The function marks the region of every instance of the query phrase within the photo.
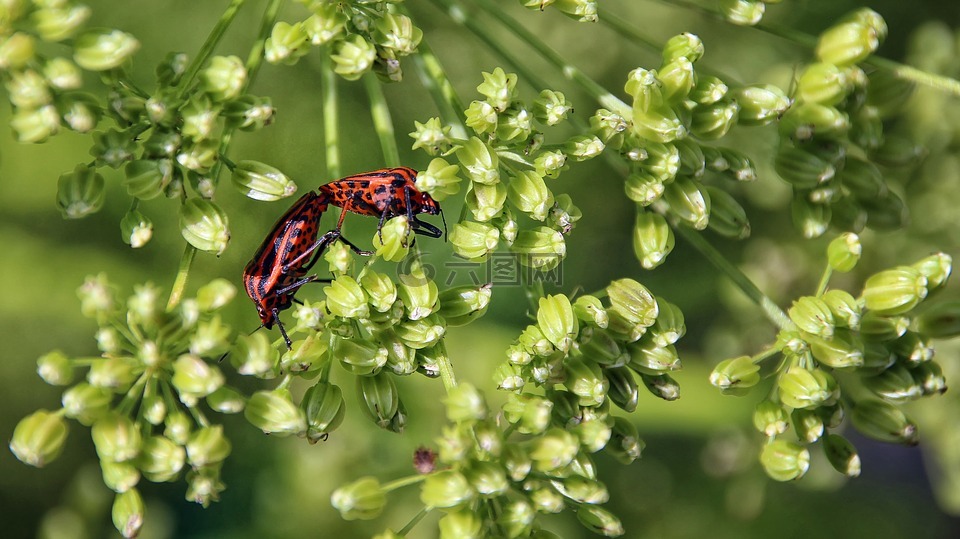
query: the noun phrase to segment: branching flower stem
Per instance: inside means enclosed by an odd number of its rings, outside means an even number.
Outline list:
[[[224,12],[205,41],[202,45],[198,53],[189,66],[183,77],[179,82],[177,86],[177,99],[182,101],[202,67],[213,53],[228,28],[233,21],[239,10],[245,2],[245,0],[233,0]]]

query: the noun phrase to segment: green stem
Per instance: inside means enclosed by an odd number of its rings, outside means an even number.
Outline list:
[[[132,412],[132,408],[137,401],[139,401],[148,381],[151,377],[149,371],[145,371],[131,387],[127,392],[117,407],[117,411],[122,415],[127,415]]]
[[[422,83],[430,93],[445,123],[452,126],[451,135],[455,138],[464,139],[469,138],[464,124],[463,113],[464,108],[452,85],[447,78],[442,66],[430,47],[422,40],[418,47],[418,53],[412,57]]]
[[[200,50],[189,66],[186,72],[177,85],[177,97],[178,101],[183,99],[200,70],[207,60],[211,55],[234,19],[245,0],[232,0],[230,4],[222,15],[201,47]]]
[[[396,532],[398,536],[404,537],[429,513],[429,509],[423,508],[402,528]]]
[[[724,273],[745,294],[761,308],[769,320],[781,329],[790,329],[794,326],[785,312],[768,297],[738,268],[731,263],[715,248],[698,233],[684,225],[674,223],[673,229],[680,235],[715,267]]]
[[[828,264],[825,269],[818,284],[815,295],[816,297],[820,297],[826,290],[833,271],[831,266]]]
[[[422,482],[428,475],[413,475],[407,477],[395,480],[381,485],[381,490],[385,492],[390,492],[396,489]]]
[[[396,167],[401,165],[400,158],[390,111],[379,82],[374,74],[368,73],[362,77],[371,107],[371,115],[375,131],[378,136],[385,163],[389,167]]]
[[[177,275],[173,284],[166,308],[167,312],[170,312],[178,306],[184,294],[191,266],[197,250],[192,246],[188,244],[185,249],[180,261]]]
[[[630,106],[608,91],[573,65],[567,63],[565,59],[517,21],[506,14],[504,10],[491,0],[472,0],[519,38],[531,47],[563,73],[566,78],[576,83],[604,107],[623,116],[628,118],[632,116],[632,110]],[[453,0],[439,0],[444,2]]]
[[[440,377],[446,391],[448,392],[457,386],[457,382],[454,373],[453,368],[446,350],[445,343],[441,340],[438,346],[437,344],[439,353],[437,359],[437,364]]]
[[[341,174],[341,168],[339,146],[339,128],[337,93],[337,76],[333,69],[332,61],[327,50],[321,52],[321,89],[324,136],[324,144],[326,149],[325,158],[326,178],[339,178]]]

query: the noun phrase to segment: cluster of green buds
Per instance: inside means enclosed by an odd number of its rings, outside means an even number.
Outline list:
[[[929,305],[925,299],[944,285],[951,272],[951,257],[939,252],[909,265],[883,270],[869,276],[857,298],[842,289],[824,289],[815,295],[800,297],[788,311],[789,323],[785,323],[774,344],[765,352],[754,357],[744,356],[721,361],[711,374],[710,382],[726,394],[745,395],[761,382],[761,364],[779,355],[783,359],[773,372],[775,381],[767,397],[756,406],[753,425],[768,438],[759,458],[769,477],[785,482],[803,476],[811,463],[808,446],[820,442],[826,457],[837,471],[852,478],[860,474],[860,461],[855,448],[841,433],[845,416],[860,433],[885,442],[917,444],[917,427],[898,406],[906,402],[943,393],[947,386],[941,368],[934,359],[933,339],[950,338],[959,335],[957,302]],[[829,244],[826,283],[831,272],[850,272],[860,258],[861,246],[856,234],[844,233]]]
[[[371,70],[383,81],[400,81],[402,77],[400,58],[416,52],[423,33],[396,5],[403,0],[353,0],[338,2],[299,0],[311,13],[308,18],[294,23],[280,22],[275,24],[265,46],[265,58],[270,63],[294,64],[314,46],[325,46],[324,54],[329,54],[335,72],[346,80],[356,80]]]
[[[598,0],[520,0],[521,5],[529,9],[543,11],[549,7],[556,10],[573,19],[579,22],[594,22],[598,21]]]
[[[773,123],[790,107],[791,101],[782,90],[772,85],[748,86],[732,89],[718,77],[696,73],[693,65],[704,55],[704,45],[696,35],[680,34],[669,39],[663,49],[661,66],[655,70],[636,68],[628,76],[624,91],[632,97],[632,106],[618,101],[611,103],[613,110],[601,109],[590,119],[594,133],[610,148],[618,151],[629,167],[624,187],[627,197],[636,202],[638,211],[633,240],[635,254],[643,267],[649,269],[661,264],[674,247],[674,236],[669,221],[701,230],[708,228],[724,236],[741,239],[749,236],[750,226],[743,208],[727,191],[729,187],[710,184],[715,177],[725,177],[741,182],[757,179],[752,161],[740,151],[706,144],[724,137],[734,125],[757,126]]]
[[[0,4],[0,74],[13,110],[11,125],[18,141],[30,143],[43,142],[63,129],[84,133],[94,130],[105,108],[97,98],[83,91],[83,70],[90,71],[109,77],[124,67],[139,47],[139,42],[132,36],[119,30],[101,29],[83,30],[91,11],[88,6],[70,0],[58,1],[40,1],[12,0]],[[64,49],[64,54],[52,54],[46,50],[45,44]]]
[[[231,444],[210,413],[231,414],[242,411],[247,401],[239,391],[227,385],[216,360],[228,349],[234,331],[222,321],[219,311],[233,299],[237,289],[225,280],[215,280],[199,289],[195,298],[183,299],[176,308],[166,309],[159,289],[148,283],[135,288],[125,305],[119,302],[113,288],[103,275],[88,278],[78,291],[82,313],[99,324],[96,339],[100,356],[71,357],[57,350],[38,358],[38,374],[49,385],[66,387],[59,410],[39,410],[18,422],[10,442],[10,450],[23,462],[40,468],[55,459],[64,447],[70,419],[90,429],[102,470],[104,483],[116,493],[113,509],[113,522],[124,537],[135,537],[144,519],[144,504],[137,487],[142,479],[152,482],[173,482],[184,476],[187,484],[186,499],[206,506],[217,499],[225,487],[220,478],[221,465],[231,452]]]
[[[566,255],[565,235],[572,230],[582,214],[567,194],[554,195],[547,182],[558,177],[571,161],[582,161],[600,155],[605,145],[594,135],[578,135],[556,145],[544,143],[544,134],[536,127],[553,127],[564,121],[573,108],[562,93],[544,89],[531,105],[518,100],[517,76],[497,68],[491,73],[483,73],[484,81],[477,88],[483,99],[473,101],[465,111],[466,123],[475,135],[466,140],[451,138],[449,126],[443,126],[439,118],[433,118],[424,123],[416,122],[416,130],[409,135],[415,140],[413,147],[441,157],[434,158],[427,170],[418,177],[417,186],[434,196],[445,196],[459,189],[458,168],[469,180],[466,196],[467,218],[455,225],[449,235],[456,255],[474,262],[482,262],[502,244],[506,244],[522,265],[544,271],[554,269]],[[443,157],[454,153],[460,165],[448,163]],[[529,219],[518,220],[521,214]]]
[[[874,53],[887,34],[886,24],[877,12],[864,8],[853,12],[820,34],[816,49],[817,62],[806,65],[799,74],[794,91],[795,105],[782,116],[779,126],[781,144],[775,159],[776,172],[793,188],[792,214],[795,226],[808,238],[818,237],[832,227],[838,230],[859,232],[866,226],[881,230],[899,229],[906,223],[906,209],[903,201],[884,178],[892,169],[916,163],[922,152],[915,145],[897,137],[884,137],[884,123],[901,112],[913,88],[910,83],[899,80],[887,70],[873,68],[869,73],[858,65]]]
[[[380,427],[395,432],[403,431],[407,416],[394,377],[418,373],[431,377],[441,376],[440,362],[448,362],[443,338],[448,327],[461,326],[479,318],[486,312],[491,296],[490,285],[453,287],[442,291],[426,273],[413,252],[397,281],[367,265],[354,275],[351,270],[353,260],[350,248],[337,241],[324,255],[335,278],[324,288],[325,298],[318,302],[305,301],[294,309],[295,326],[288,331],[293,340],[291,349],[280,354],[264,332],[239,337],[229,359],[240,373],[265,378],[287,375],[279,389],[255,393],[246,409],[246,418],[265,433],[301,435],[311,442],[323,439],[341,424],[345,411],[341,389],[330,381],[333,364],[337,364],[354,377],[363,412]],[[319,380],[296,404],[287,386],[292,376]],[[385,247],[400,242],[403,235],[385,226],[383,232]]]
[[[540,516],[573,511],[582,525],[594,533],[610,537],[623,535],[624,529],[619,519],[602,505],[610,498],[607,488],[597,477],[597,467],[591,455],[605,446],[618,448],[613,453],[632,460],[638,457],[643,446],[634,426],[626,420],[608,414],[606,409],[594,409],[587,413],[577,412],[577,398],[564,391],[544,396],[516,395],[497,413],[490,410],[481,393],[468,383],[450,390],[445,402],[448,424],[436,440],[436,450],[420,450],[415,461],[419,474],[382,484],[374,477],[365,477],[340,487],[333,493],[331,501],[345,519],[373,519],[383,511],[389,491],[419,483],[419,497],[426,510],[438,510],[444,515],[438,521],[439,537],[446,539],[469,537],[525,537],[552,538],[557,536],[541,528]],[[384,536],[395,537],[394,532],[387,532]]]

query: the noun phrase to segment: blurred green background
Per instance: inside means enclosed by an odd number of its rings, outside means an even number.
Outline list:
[[[634,418],[648,446],[642,459],[627,469],[600,455],[600,476],[612,493],[608,507],[623,519],[629,537],[920,537],[960,537],[960,521],[944,508],[960,511],[950,471],[951,432],[960,431],[960,403],[949,394],[916,405],[924,448],[892,447],[853,436],[863,462],[863,477],[845,483],[821,458],[797,484],[775,484],[756,466],[757,443],[749,423],[755,398],[721,397],[705,380],[713,364],[724,357],[754,352],[775,333],[761,315],[681,241],[666,264],[652,273],[641,270],[630,249],[633,204],[622,195],[621,179],[599,160],[575,165],[552,189],[570,194],[585,214],[569,241],[561,291],[596,290],[615,278],[634,277],[684,310],[689,334],[678,344],[685,368],[677,377],[684,397],[670,404],[645,395]],[[0,432],[8,440],[16,421],[37,408],[57,408],[61,392],[42,383],[35,374],[35,358],[54,348],[76,356],[95,352],[94,323],[81,317],[75,291],[86,276],[105,271],[125,296],[135,283],[150,281],[169,289],[183,246],[176,225],[176,202],[160,198],[140,207],[155,223],[154,240],[138,251],[121,243],[118,223],[130,204],[115,171],[107,171],[108,195],[104,211],[80,221],[62,221],[54,205],[57,176],[88,160],[89,139],[65,133],[42,145],[18,145],[7,130],[0,135],[0,329],[4,335],[0,377]],[[386,514],[374,522],[343,522],[329,504],[329,495],[340,483],[370,474],[386,480],[409,474],[412,451],[437,436],[442,389],[436,381],[415,377],[398,381],[411,418],[402,437],[379,430],[352,408],[344,425],[326,442],[311,447],[299,439],[269,439],[237,417],[225,418],[234,450],[222,473],[228,487],[219,503],[205,509],[183,500],[183,482],[144,486],[149,515],[142,537],[364,537],[388,527],[400,528],[419,508],[413,489],[391,496]],[[22,466],[8,451],[0,452],[0,512],[4,537],[115,537],[108,513],[112,497],[102,483],[88,431],[74,424],[63,456],[42,470]],[[826,240],[803,242],[790,226],[788,187],[776,178],[764,153],[776,145],[773,128],[737,131],[735,140],[759,162],[762,179],[740,191],[752,222],[753,238],[741,244],[710,237],[782,306],[816,286]],[[319,53],[315,51],[292,67],[265,66],[251,91],[271,97],[279,115],[268,130],[236,137],[230,157],[262,160],[283,169],[305,190],[324,183]],[[683,31],[699,34],[707,47],[703,65],[745,83],[772,82],[787,88],[794,68],[809,58],[809,51],[760,31],[729,26],[680,8],[649,1],[605,0],[600,7],[629,21],[660,42]],[[864,234],[865,264],[848,281],[857,286],[870,270],[916,259],[937,248],[958,257],[960,241],[955,210],[960,204],[956,141],[948,128],[931,137],[936,157],[908,181],[934,195],[908,200],[915,215],[911,229],[891,234]],[[143,2],[114,2],[93,0],[93,26],[116,27],[135,34],[142,43],[132,78],[150,89],[153,67],[170,51],[195,52],[228,2],[183,0]],[[659,54],[623,40],[602,25],[577,24],[555,13],[526,12],[513,0],[500,3],[566,58],[617,94],[629,69],[656,66]],[[451,331],[447,341],[458,376],[489,389],[491,373],[528,313],[520,288],[497,288],[490,312],[478,323]],[[238,284],[241,269],[288,201],[269,204],[250,201],[225,184],[216,197],[231,217],[232,243],[222,257],[198,254],[188,290],[219,276]],[[510,67],[426,1],[407,3],[465,103],[474,98],[481,71]],[[956,29],[960,15],[954,1],[887,1],[866,2],[887,19],[891,34],[879,54],[901,60],[917,28],[933,21]],[[383,166],[361,84],[339,84],[345,174]],[[426,166],[427,156],[408,151],[413,123],[438,114],[410,68],[403,83],[385,87],[406,165]],[[768,7],[766,19],[814,34],[861,2],[788,1]],[[575,102],[577,114],[586,120],[597,106],[511,36],[491,26],[490,32],[526,59],[540,76]],[[245,57],[264,4],[251,0],[241,13],[217,53]],[[902,126],[922,136],[932,131],[923,121],[947,122],[958,117],[956,101],[925,93],[914,125]],[[227,321],[243,332],[258,324],[253,305],[239,296],[227,313]],[[550,528],[566,538],[590,535],[569,518],[546,518]],[[439,241],[422,244],[433,266],[443,271],[450,249]],[[956,375],[957,346],[939,349],[944,370]],[[359,218],[349,223],[353,237],[370,237],[375,225]],[[435,516],[430,516],[410,537],[433,537]],[[520,83],[522,96],[530,100],[539,90]],[[458,215],[458,200],[445,205],[447,217]],[[290,5],[288,19],[301,16],[298,6]],[[0,123],[9,121],[9,108],[2,107]],[[955,281],[943,294],[957,297]]]

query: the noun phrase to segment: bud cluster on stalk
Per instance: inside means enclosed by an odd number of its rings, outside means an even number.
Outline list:
[[[779,3],[783,0],[715,0],[720,13],[727,22],[738,25],[745,26],[753,26],[758,24],[762,19],[765,13],[766,5]]]
[[[944,393],[948,387],[940,365],[934,359],[933,339],[960,336],[957,322],[960,306],[955,301],[929,306],[924,300],[943,286],[952,271],[952,257],[938,252],[911,264],[883,270],[868,276],[858,297],[840,289],[828,288],[820,294],[798,298],[787,312],[791,324],[781,331],[769,351],[756,358],[744,356],[721,361],[711,373],[710,382],[725,394],[746,395],[761,382],[761,362],[772,362],[776,351],[782,359],[775,371],[775,382],[768,397],[759,403],[754,414],[754,425],[768,440],[759,458],[769,476],[783,482],[804,476],[810,464],[809,446],[819,443],[834,469],[852,478],[860,474],[860,461],[854,446],[840,434],[846,419],[862,434],[881,441],[913,445],[918,442],[917,425],[899,408],[902,403]],[[861,256],[859,238],[848,232],[833,240],[828,247],[829,271],[850,272]]]
[[[87,6],[69,0],[53,2],[11,2],[0,7],[0,73],[14,112],[10,123],[19,142],[43,142],[63,129],[91,134],[93,160],[59,176],[56,204],[65,219],[79,219],[102,209],[107,186],[100,169],[107,167],[122,171],[122,185],[136,202],[119,224],[123,241],[135,248],[145,245],[152,238],[153,222],[138,207],[138,201],[164,196],[182,201],[180,225],[183,238],[195,248],[219,254],[227,247],[229,232],[225,215],[211,199],[217,189],[222,135],[227,129],[258,130],[271,122],[275,112],[269,100],[246,93],[250,75],[244,62],[237,56],[213,56],[192,73],[186,53],[170,53],[157,67],[153,91],[143,89],[130,79],[130,65],[141,44],[131,35],[116,29],[82,29],[91,11]],[[277,169],[254,161],[226,164],[232,169],[234,183],[245,195],[260,200],[274,200],[291,195],[297,186]],[[95,72],[106,89],[106,98],[83,91],[84,72]],[[67,45],[73,58],[37,52],[45,42]],[[110,121],[112,127],[101,128],[102,121]]]
[[[569,162],[591,159],[603,152],[604,144],[595,135],[577,135],[558,144],[546,144],[541,128],[550,128],[562,123],[574,109],[561,92],[543,89],[531,105],[518,98],[517,75],[497,68],[491,73],[483,72],[484,82],[476,88],[484,99],[473,100],[465,112],[466,124],[475,134],[466,140],[453,139],[450,134],[451,128],[442,125],[439,118],[433,118],[424,123],[415,122],[416,130],[409,135],[414,139],[413,149],[421,149],[436,157],[418,177],[416,186],[439,200],[460,190],[458,171],[469,179],[465,197],[467,210],[466,219],[451,227],[450,238],[455,254],[474,262],[483,262],[501,245],[506,245],[522,265],[547,272],[557,266],[566,255],[565,235],[571,232],[583,214],[567,194],[555,195],[548,184],[570,166]],[[443,158],[455,153],[457,163],[451,164]]]
[[[95,320],[99,327],[95,337],[100,356],[74,358],[56,350],[37,359],[37,372],[47,384],[64,387],[60,409],[52,411],[39,410],[18,422],[9,445],[15,456],[23,462],[40,468],[56,458],[64,446],[70,420],[89,428],[102,470],[104,483],[117,494],[113,508],[114,524],[125,537],[135,537],[143,521],[144,505],[137,488],[141,479],[152,482],[186,481],[186,499],[205,506],[216,501],[225,487],[220,478],[221,463],[230,455],[231,445],[212,413],[231,414],[243,411],[247,398],[226,382],[217,360],[229,349],[234,333],[218,313],[235,297],[236,287],[221,278],[199,288],[196,297],[183,299],[177,308],[167,311],[162,291],[149,283],[135,287],[133,294],[123,304],[104,275],[88,278],[78,291],[83,315]]]
[[[793,189],[792,214],[795,227],[807,238],[819,237],[832,227],[837,230],[859,232],[865,227],[880,230],[894,230],[904,227],[908,210],[889,177],[899,168],[916,163],[921,153],[916,146],[899,137],[887,137],[886,126],[898,117],[913,89],[912,83],[900,80],[887,69],[860,65],[875,52],[886,36],[887,26],[881,16],[866,7],[849,14],[820,34],[815,51],[816,62],[805,65],[799,72],[793,94],[794,104],[780,119],[779,130],[781,141],[774,162],[776,171]]]
[[[403,79],[400,58],[415,53],[424,32],[395,6],[398,0],[375,1],[353,0],[338,2],[321,2],[306,0],[297,1],[310,11],[308,18],[295,22],[276,22],[265,44],[264,57],[270,63],[291,65],[310,52],[312,47],[324,47],[323,54],[329,54],[335,72],[347,80],[356,80],[371,70],[383,82],[398,82]]]
[[[732,88],[715,76],[698,73],[693,65],[704,55],[704,45],[696,35],[685,33],[669,38],[662,51],[661,65],[656,69],[637,68],[629,73],[624,87],[632,102],[597,110],[590,120],[592,130],[608,149],[617,151],[629,168],[624,185],[625,195],[638,205],[633,237],[634,251],[642,266],[650,269],[662,264],[675,245],[674,235],[667,218],[697,230],[710,229],[725,236],[742,240],[750,235],[750,225],[743,207],[729,192],[732,186],[719,182],[716,178],[728,178],[737,182],[748,182],[756,179],[756,171],[750,158],[738,150],[712,145],[736,126],[760,126],[776,122],[792,103],[784,91],[772,85],[745,86]]]
[[[304,437],[312,443],[325,438],[341,424],[345,411],[342,390],[328,379],[332,365],[336,364],[354,378],[363,413],[380,427],[398,433],[406,426],[407,414],[394,377],[418,373],[430,377],[440,376],[438,361],[448,361],[443,338],[448,327],[465,325],[483,316],[490,302],[492,287],[467,285],[440,290],[411,252],[407,271],[396,280],[367,266],[354,276],[350,272],[352,260],[349,248],[339,242],[332,245],[325,256],[335,279],[323,289],[326,298],[317,302],[305,301],[293,309],[297,324],[288,330],[293,346],[280,355],[264,333],[239,337],[229,359],[240,373],[263,378],[272,378],[282,374],[314,379],[320,373],[320,378],[296,404],[288,390],[259,391],[252,398],[245,411],[248,420],[267,434],[291,434]],[[385,244],[394,241],[384,228]]]
[[[568,17],[579,22],[596,22],[599,20],[598,13],[598,0],[518,0],[525,7],[532,10],[543,11],[548,8],[556,10]]]

